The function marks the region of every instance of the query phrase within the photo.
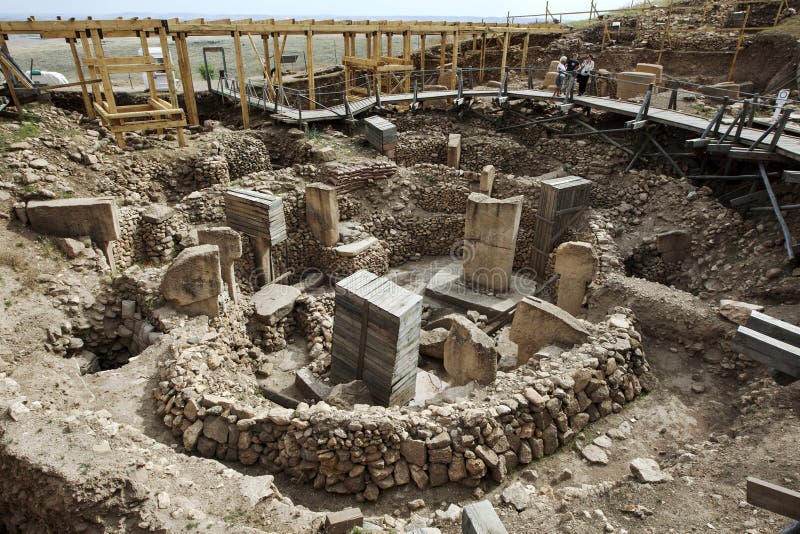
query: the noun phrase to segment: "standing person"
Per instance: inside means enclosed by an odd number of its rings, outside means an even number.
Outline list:
[[[554,91],[552,96],[555,97],[561,96],[561,87],[565,78],[567,69],[567,56],[562,56],[559,61],[557,68],[557,75],[555,83],[556,87]]]
[[[585,93],[586,89],[590,76],[592,72],[595,68],[595,64],[593,60],[593,56],[589,54],[579,67],[578,72],[579,92],[579,96],[581,96]]]

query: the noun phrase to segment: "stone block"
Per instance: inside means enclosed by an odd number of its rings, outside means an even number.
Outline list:
[[[624,100],[644,96],[648,89],[649,83],[655,83],[656,75],[648,72],[621,72],[617,74],[617,98]]]
[[[420,341],[419,346],[420,354],[432,358],[439,359],[443,359],[444,355],[444,346],[449,334],[449,330],[444,328],[435,328],[431,330],[422,330],[420,333]]]
[[[112,198],[71,198],[42,201],[29,201],[26,207],[26,214],[33,229],[40,233],[60,237],[77,237],[88,236],[95,242],[107,242],[119,239],[120,232],[117,208]]]
[[[350,507],[336,512],[330,512],[326,514],[325,521],[325,534],[346,534],[350,532],[356,527],[361,527],[364,521],[363,514],[359,508]]]
[[[574,315],[580,313],[587,286],[594,279],[597,263],[591,244],[583,242],[565,242],[555,249],[555,256],[554,273],[559,275],[557,298],[557,305],[564,310]]]
[[[637,63],[635,70],[637,72],[653,74],[655,83],[659,86],[662,82],[663,76],[663,66],[659,64],[641,63]]]
[[[176,212],[174,208],[161,204],[150,204],[142,213],[142,220],[147,223],[154,224],[160,224],[170,219]]]
[[[542,348],[549,345],[558,345],[567,348],[585,341],[589,334],[580,321],[564,310],[550,303],[534,297],[526,297],[516,307],[509,336],[518,346],[518,361],[523,362]]]
[[[491,197],[496,171],[494,165],[487,165],[483,167],[481,172],[479,189],[481,193],[487,196]]]
[[[661,233],[656,236],[656,246],[664,261],[668,263],[680,262],[688,256],[691,248],[691,236],[688,232],[681,230],[674,230]]]
[[[311,230],[312,235],[324,246],[334,246],[339,239],[339,212],[336,188],[331,185],[320,183],[307,184],[305,191],[306,197],[306,220]]]
[[[219,307],[218,298],[222,288],[221,271],[219,257],[219,248],[215,245],[201,245],[185,249],[179,254],[168,268],[161,283],[161,290],[165,299],[178,310],[193,315],[206,315],[213,317],[219,315]]]
[[[452,385],[462,385],[474,380],[481,384],[490,384],[495,380],[497,372],[497,355],[494,340],[470,321],[464,317],[459,316],[454,319],[446,341],[444,345],[444,368],[452,379]]]
[[[449,134],[447,148],[447,165],[458,170],[460,167],[461,145],[461,134]]]
[[[522,207],[522,195],[504,199],[494,199],[480,193],[471,193],[468,198],[465,223],[463,268],[465,284],[503,293],[509,289]]]
[[[508,534],[508,532],[500,520],[494,508],[488,500],[482,500],[463,507],[462,512],[462,534]]]
[[[556,87],[557,73],[558,72],[552,71],[546,73],[543,81],[542,88],[546,90],[549,89],[553,89]]]

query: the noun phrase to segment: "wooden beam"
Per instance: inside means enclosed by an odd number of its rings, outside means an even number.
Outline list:
[[[454,31],[452,35],[453,42],[452,57],[452,70],[453,74],[450,79],[450,89],[453,90],[455,89],[457,81],[458,64],[459,46],[459,39],[458,32]]]
[[[500,76],[502,80],[504,74],[507,63],[507,57],[508,49],[510,38],[510,32],[506,31],[503,38],[503,45],[501,63],[501,71]]]
[[[442,32],[440,35],[440,48],[439,71],[439,76],[443,78],[445,68],[446,56],[447,33]]]
[[[275,80],[278,86],[282,86],[282,52],[278,37],[280,34],[274,33],[272,34],[274,54],[274,58]]]
[[[150,55],[146,31],[139,34],[142,51],[142,60],[151,62],[154,60]],[[151,96],[157,95],[157,89],[155,83],[154,75],[152,71],[146,72],[146,78]],[[107,66],[112,62],[106,61]],[[159,68],[163,68],[160,65]]]
[[[89,119],[95,119],[95,114],[89,94],[88,88],[85,82],[85,77],[78,52],[75,38],[70,38],[66,40],[69,44],[73,60],[78,78],[81,83],[81,87],[82,97],[86,114]]]
[[[104,102],[109,112],[113,114],[117,112],[116,104],[110,77],[105,68],[105,56],[101,39],[97,31],[87,31],[87,34],[91,37],[92,41],[97,71],[101,76],[104,98]],[[114,132],[116,143],[123,149],[125,145],[125,139],[123,134],[119,131]],[[117,124],[112,122],[108,126],[114,126]]]
[[[403,39],[403,60],[407,62],[411,62],[411,33],[407,31],[402,33]],[[404,92],[409,93],[411,90],[411,76],[407,75],[404,79]]]
[[[527,57],[529,45],[530,34],[526,33],[524,37],[521,64],[522,69],[527,67]]]
[[[315,94],[315,80],[313,54],[313,31],[307,31],[306,34],[306,49],[307,47],[306,58],[308,77],[309,109],[316,109]]]
[[[188,50],[188,46],[185,34],[176,34],[175,43],[183,91],[184,103],[187,113],[189,123],[196,126],[200,124],[193,84],[193,75]]]
[[[16,92],[14,86],[14,78],[10,70],[6,65],[5,61],[0,62],[0,68],[6,81],[6,85],[8,89],[11,99],[16,109],[20,119],[24,118],[24,110]],[[4,50],[8,51],[4,34],[0,34],[0,47]]]
[[[234,45],[234,49],[237,71],[237,76],[239,89],[243,128],[249,129],[250,125],[249,111],[249,107],[246,89],[246,81],[241,48],[241,33],[238,31],[233,32]]]
[[[479,82],[483,82],[485,74],[484,75],[485,64],[486,50],[488,42],[487,34],[485,31],[482,35],[482,42],[480,54],[479,67]]]
[[[163,60],[163,64],[166,76],[170,98],[170,102],[173,108],[177,109],[181,109],[178,100],[174,77],[174,69],[172,63],[167,37],[167,32],[165,28],[159,27],[157,31],[162,51]],[[186,142],[182,126],[175,127],[179,146],[186,147]],[[153,95],[156,99],[158,95]]]
[[[420,35],[420,68],[423,72],[426,67],[426,35]],[[423,80],[424,78],[424,71],[423,73]]]
[[[747,502],[752,505],[795,520],[800,520],[800,492],[795,491],[752,477],[747,477],[746,481],[747,487]]]

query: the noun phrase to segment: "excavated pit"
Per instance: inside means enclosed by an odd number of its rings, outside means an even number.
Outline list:
[[[640,171],[622,172],[630,156],[597,140],[574,142],[535,128],[502,134],[485,115],[462,119],[444,110],[419,113],[388,112],[400,131],[394,167],[370,149],[361,136],[326,128],[312,135],[271,125],[245,133],[222,130],[195,133],[192,147],[171,155],[146,138],[115,171],[115,177],[81,193],[120,195],[120,238],[115,244],[116,272],[104,271],[83,254],[75,277],[42,279],[45,291],[72,323],[51,332],[52,357],[66,355],[77,362],[94,399],[88,405],[129,423],[139,432],[176,452],[181,464],[196,456],[214,459],[247,476],[275,475],[275,489],[291,498],[292,513],[340,509],[357,502],[369,515],[407,523],[406,503],[422,496],[428,503],[463,502],[522,480],[547,488],[537,507],[547,507],[551,495],[597,503],[616,490],[626,499],[639,498],[625,478],[621,447],[639,456],[653,456],[652,446],[674,452],[666,464],[677,474],[691,474],[686,451],[673,449],[687,435],[729,441],[742,401],[735,389],[763,377],[764,370],[740,357],[730,342],[731,326],[715,313],[718,298],[780,295],[783,303],[796,302],[798,286],[784,263],[775,225],[740,216],[720,202],[718,191],[699,188],[670,174],[668,165],[652,158]],[[597,257],[597,270],[579,314],[589,332],[586,342],[563,346],[561,353],[519,358],[507,324],[491,335],[501,368],[494,383],[444,388],[449,378],[437,347],[419,358],[421,394],[406,406],[384,408],[355,389],[321,401],[296,383],[298,370],[329,390],[336,282],[359,269],[370,269],[419,295],[442,268],[461,263],[467,196],[478,189],[480,171],[489,164],[497,168],[493,197],[523,196],[513,269],[526,277],[532,252],[542,175],[556,171],[593,180],[590,207],[558,240],[590,243]],[[176,255],[198,244],[197,230],[226,224],[222,193],[231,186],[282,195],[289,238],[273,250],[274,268],[299,294],[287,314],[258,316],[255,301],[258,291],[254,248],[246,237],[233,267],[241,295],[238,304],[223,296],[219,318],[189,318],[168,308],[161,284]],[[342,226],[340,246],[377,238],[361,255],[343,257],[317,243],[306,222],[305,185],[334,178],[347,185],[337,199]],[[469,316],[470,329],[482,329],[495,318],[424,295],[422,330],[454,313]],[[685,251],[667,262],[658,237],[677,230],[689,236]],[[594,437],[628,432],[606,452],[606,462],[587,460]],[[461,170],[447,167],[447,135],[462,134]],[[515,513],[504,517],[512,528],[529,528],[536,520],[520,523]],[[556,284],[537,293],[545,301],[556,302]],[[243,514],[224,523],[260,525]],[[534,118],[551,110],[535,103],[527,109]],[[680,515],[672,509],[657,520],[660,527]],[[754,393],[762,403],[797,403]],[[782,266],[782,275],[767,275],[766,267]],[[657,506],[655,496],[640,497],[646,506]],[[667,146],[678,142],[670,133],[660,140]],[[98,271],[107,274],[88,285]],[[571,476],[578,486],[564,487]]]

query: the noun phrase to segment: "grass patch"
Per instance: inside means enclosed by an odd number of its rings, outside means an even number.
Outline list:
[[[31,137],[36,137],[41,134],[41,129],[36,123],[31,121],[25,123],[17,130],[13,132],[11,138],[13,142],[19,142]]]

